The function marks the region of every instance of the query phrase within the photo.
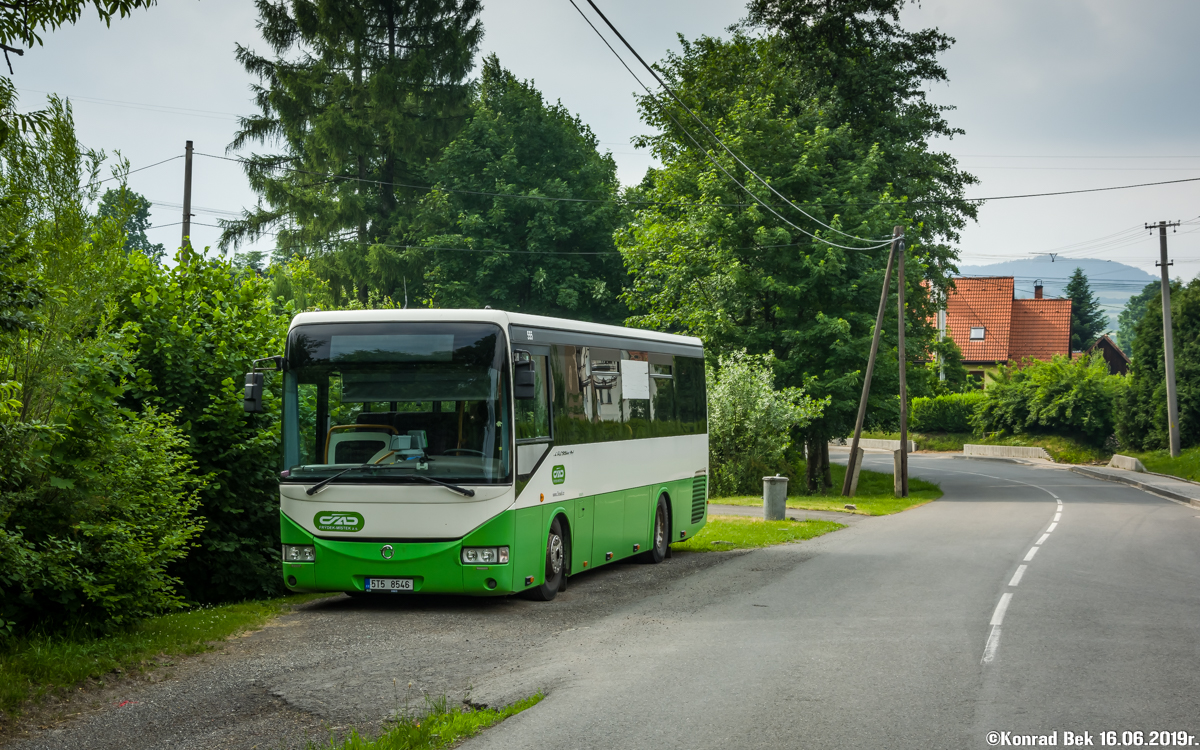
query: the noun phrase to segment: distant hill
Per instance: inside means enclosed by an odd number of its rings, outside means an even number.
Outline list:
[[[1058,257],[1054,260],[1044,257],[1007,261],[989,265],[960,265],[960,276],[1014,276],[1016,296],[1020,298],[1032,297],[1035,279],[1042,279],[1045,296],[1063,296],[1063,291],[1075,267],[1082,268],[1092,289],[1109,317],[1109,328],[1114,333],[1117,328],[1117,317],[1130,297],[1139,292],[1146,284],[1158,281],[1158,278],[1138,268],[1117,262],[1091,258],[1075,259]]]

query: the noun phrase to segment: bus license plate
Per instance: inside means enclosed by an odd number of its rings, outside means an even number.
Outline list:
[[[411,578],[367,578],[365,581],[365,589],[368,591],[389,591],[394,592],[414,590],[414,580]]]

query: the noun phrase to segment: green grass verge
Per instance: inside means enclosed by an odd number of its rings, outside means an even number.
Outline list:
[[[1121,454],[1137,458],[1142,461],[1148,471],[1174,476],[1193,481],[1200,481],[1200,446],[1182,450],[1180,457],[1171,457],[1168,450],[1161,450],[1139,453],[1125,452]]]
[[[393,723],[376,739],[366,739],[353,730],[349,737],[340,741],[331,740],[325,745],[309,745],[309,749],[326,748],[333,750],[423,750],[448,747],[520,712],[537,704],[545,697],[539,693],[500,709],[448,708],[446,698],[430,702],[425,716],[400,717]]]
[[[1054,435],[1031,435],[1027,434],[1001,437],[980,437],[967,433],[910,433],[910,438],[915,444],[917,450],[962,452],[964,444],[1019,446],[1044,448],[1057,463],[1081,464],[1107,462],[1113,453],[1069,437]],[[899,440],[899,433],[863,433],[863,438]]]
[[[868,515],[888,515],[927,503],[942,497],[943,493],[939,485],[910,476],[908,498],[895,498],[892,475],[865,470],[860,471],[857,493],[854,498],[841,497],[841,489],[846,470],[844,466],[832,464],[833,486],[813,495],[798,494],[803,492],[804,468],[802,463],[796,476],[789,484],[788,508],[852,512]],[[747,506],[762,506],[762,496],[711,497],[711,503]],[[848,503],[856,505],[857,511],[847,511],[844,506]]]
[[[210,644],[260,627],[275,616],[289,611],[294,605],[329,594],[306,594],[267,600],[199,608],[148,619],[127,630],[101,637],[64,633],[50,635],[38,634],[13,639],[0,648],[0,714],[14,715],[26,701],[37,700],[52,691],[70,688],[88,679],[99,679],[111,674],[137,673],[157,665],[152,659],[202,652],[211,649]]]
[[[814,520],[798,521],[787,519],[780,521],[768,521],[753,517],[712,515],[698,534],[685,542],[679,542],[672,545],[673,550],[700,552],[757,548],[813,538],[846,527],[835,522]]]

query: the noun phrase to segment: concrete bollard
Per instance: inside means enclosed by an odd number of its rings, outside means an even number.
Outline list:
[[[855,496],[860,473],[865,455],[865,451],[860,447],[857,452],[857,456],[853,473],[851,479],[849,497]]]
[[[901,450],[898,449],[893,452],[894,460],[894,493],[897,497],[901,497],[903,492],[902,483]]]
[[[777,475],[775,477],[763,477],[764,519],[769,521],[776,520],[784,520],[786,512],[786,503],[788,478]]]

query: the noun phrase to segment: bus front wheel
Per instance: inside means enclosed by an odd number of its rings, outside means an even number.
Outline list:
[[[555,598],[558,592],[565,589],[567,565],[569,550],[568,543],[563,533],[560,518],[555,518],[551,524],[547,540],[545,562],[544,583],[526,592],[528,598],[539,601],[549,601]]]

